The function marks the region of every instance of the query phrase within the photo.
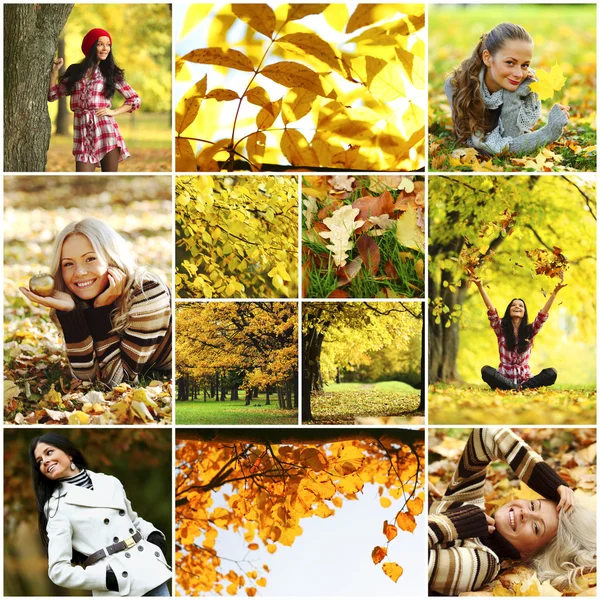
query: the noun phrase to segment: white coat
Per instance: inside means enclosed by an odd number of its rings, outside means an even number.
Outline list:
[[[157,530],[152,524],[139,517],[133,510],[120,481],[114,477],[87,471],[93,483],[93,490],[66,483],[60,485],[46,504],[49,568],[49,577],[56,584],[63,587],[93,590],[93,595],[116,596],[141,596],[171,578],[171,571],[160,548],[147,541],[149,534]],[[131,548],[104,558],[86,568],[71,565],[73,548],[87,557],[100,549],[132,536],[138,529],[143,539]],[[111,565],[118,582],[119,592],[106,590],[107,565]]]

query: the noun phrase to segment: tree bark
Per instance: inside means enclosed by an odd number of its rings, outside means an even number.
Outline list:
[[[303,359],[302,382],[302,421],[313,420],[311,409],[310,397],[312,392],[322,390],[322,378],[320,368],[320,360],[322,345],[324,338],[324,334],[317,332],[315,328],[310,328],[305,336],[303,336]]]
[[[51,131],[51,126],[47,104],[47,97],[52,62],[57,49],[59,35],[64,26],[74,4],[4,4],[4,172],[41,172],[45,170]]]
[[[55,135],[69,135],[69,131],[70,115],[67,106],[67,96],[58,99],[58,108],[55,127]],[[66,70],[67,62],[65,50],[65,39],[64,34],[60,36],[58,43],[58,56],[64,58],[65,61],[59,72],[59,76],[62,76]]]

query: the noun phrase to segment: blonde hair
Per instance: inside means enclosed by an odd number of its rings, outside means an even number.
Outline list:
[[[560,511],[557,533],[553,540],[543,549],[531,558],[531,564],[536,570],[541,581],[549,580],[552,586],[562,591],[568,588],[580,590],[577,580],[582,574],[596,570],[596,514],[582,505],[574,504],[569,514]]]
[[[512,23],[501,23],[487,33],[482,35],[470,58],[464,60],[458,68],[453,71],[451,81],[454,91],[452,102],[452,113],[454,133],[459,142],[465,142],[473,135],[481,133],[487,133],[491,130],[492,122],[491,116],[484,102],[480,88],[481,86],[479,78],[480,71],[484,68],[483,53],[485,49],[493,56],[501,49],[507,40],[518,40],[533,43],[531,36],[523,27]]]
[[[122,295],[116,302],[117,306],[111,314],[112,333],[120,333],[126,329],[129,323],[129,311],[132,303],[131,296],[132,288],[138,287],[142,288],[144,281],[148,280],[160,282],[159,278],[136,263],[126,242],[116,231],[97,218],[89,217],[69,224],[55,237],[52,254],[51,273],[55,280],[55,288],[72,296],[76,305],[82,305],[82,301],[68,290],[63,278],[61,264],[62,247],[66,239],[74,235],[83,235],[89,240],[96,254],[110,266],[115,267],[125,273],[126,280]],[[51,317],[55,320],[55,311],[51,310]]]

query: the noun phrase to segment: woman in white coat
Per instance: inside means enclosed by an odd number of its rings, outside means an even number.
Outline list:
[[[32,440],[30,451],[34,489],[37,501],[39,529],[42,541],[48,552],[49,576],[54,583],[63,587],[90,590],[96,595],[117,596],[170,596],[166,582],[171,579],[171,572],[165,557],[166,541],[164,535],[149,522],[139,517],[133,510],[120,481],[114,477],[89,471],[87,462],[77,447],[66,437],[53,433],[48,433]]]

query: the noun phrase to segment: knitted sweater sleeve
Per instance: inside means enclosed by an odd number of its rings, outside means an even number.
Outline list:
[[[140,373],[152,368],[166,368],[170,362],[171,354],[171,304],[169,290],[164,284],[153,280],[146,280],[142,286],[132,290],[128,326],[120,333],[111,333],[112,326],[110,316],[114,306],[107,306],[56,313],[63,331],[68,357],[74,376],[84,380],[99,379],[112,387],[123,381],[134,381]]]

